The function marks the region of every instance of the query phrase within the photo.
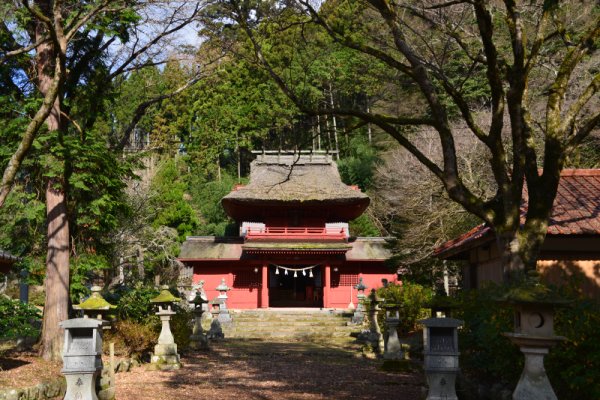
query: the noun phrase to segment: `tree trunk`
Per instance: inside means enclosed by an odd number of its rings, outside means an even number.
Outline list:
[[[317,115],[317,144],[319,152],[322,148],[321,143],[321,124],[320,117],[321,116]]]
[[[335,144],[335,150],[337,153],[338,160],[339,158],[339,145],[338,140],[337,123],[336,116],[337,115],[333,114],[333,110],[335,109],[333,95],[331,82],[329,85],[329,89],[330,105],[332,112],[332,119],[333,129]]]
[[[47,360],[60,361],[63,341],[63,333],[59,326],[60,321],[68,319],[69,293],[69,227],[68,223],[66,201],[63,184],[59,181],[50,180],[47,185],[46,196],[48,232],[48,250],[46,264],[46,276],[45,287],[46,291],[44,311],[43,316],[41,356]]]
[[[70,252],[69,225],[67,215],[64,174],[62,178],[51,179],[47,182],[46,193],[47,223],[47,237],[48,243],[46,265],[46,275],[45,286],[46,290],[42,329],[40,354],[45,360],[60,361],[63,342],[63,332],[58,325],[62,321],[68,319],[69,297],[69,256]],[[40,93],[44,96],[53,88],[58,78],[54,76],[56,57],[57,52],[53,44],[45,44],[38,47],[36,58],[36,68]],[[62,127],[60,117],[60,95],[55,100],[46,122],[49,131],[59,131]],[[36,31],[37,40],[45,34],[45,26],[39,22]],[[40,5],[44,9],[50,10],[50,4],[46,2]]]
[[[372,127],[370,122],[368,123],[367,124],[368,142],[371,146],[372,142]],[[368,97],[367,99],[367,103],[366,112],[369,113],[370,113],[370,109],[368,101]]]

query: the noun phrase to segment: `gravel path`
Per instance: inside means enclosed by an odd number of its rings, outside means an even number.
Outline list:
[[[148,371],[143,366],[126,373],[116,374],[117,400],[200,399],[236,400],[255,399],[267,400],[294,399],[399,399],[416,400],[421,398],[423,380],[421,372],[390,373],[381,371],[382,360],[370,360],[358,355],[356,347],[325,347],[310,343],[239,341],[232,339],[218,343],[213,343],[212,351],[204,353],[189,353],[181,358],[185,368],[178,371]]]

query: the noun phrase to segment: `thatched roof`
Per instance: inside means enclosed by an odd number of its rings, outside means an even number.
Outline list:
[[[236,208],[252,206],[296,205],[303,206],[330,205],[356,207],[360,209],[359,215],[365,210],[369,203],[369,198],[357,188],[346,185],[341,180],[336,163],[332,160],[330,155],[290,155],[262,154],[251,163],[250,181],[248,185],[239,187],[223,198],[222,203],[227,213],[236,219]]]

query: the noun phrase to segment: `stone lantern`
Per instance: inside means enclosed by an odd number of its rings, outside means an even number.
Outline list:
[[[567,339],[564,337],[555,335],[554,328],[554,320],[555,308],[565,305],[569,302],[552,295],[547,287],[539,282],[537,272],[533,271],[527,281],[523,286],[512,289],[500,300],[504,303],[511,305],[514,309],[514,332],[503,334],[519,347],[525,358],[524,367],[519,381],[513,395],[513,400],[537,399],[556,400],[557,398],[551,386],[544,367],[544,357],[555,344]]]
[[[221,282],[216,288],[220,295],[216,299],[218,303],[218,311],[219,309],[218,318],[219,322],[224,323],[229,323],[232,321],[229,312],[227,308],[226,301],[228,297],[226,293],[232,289],[227,286],[225,279],[226,278],[222,278]]]
[[[196,292],[196,297],[190,302],[193,306],[194,324],[192,334],[190,337],[190,348],[196,349],[207,350],[209,346],[208,345],[208,340],[207,335],[203,332],[202,323],[202,318],[204,311],[204,305],[208,303],[208,301],[205,295],[202,290]]]
[[[377,295],[375,289],[372,289],[370,294],[368,297],[370,303],[369,314],[370,330],[369,337],[369,341],[378,353],[382,354],[384,351],[384,343],[383,336],[380,329],[378,321],[378,314],[381,310],[380,305],[384,300]]]
[[[456,377],[459,371],[458,328],[463,325],[463,321],[451,317],[451,311],[455,306],[452,299],[445,296],[440,296],[433,299],[429,306],[432,311],[431,318],[419,321],[424,325],[423,333],[424,351],[424,369],[429,389],[426,400],[457,400],[455,385]]]
[[[399,360],[403,358],[401,345],[397,331],[400,321],[399,312],[400,306],[396,304],[389,304],[384,306],[386,314],[386,333],[384,343],[385,344],[383,358],[393,360]]]
[[[424,326],[423,334],[424,340],[424,368],[429,388],[427,400],[457,400],[455,385],[456,376],[459,370],[459,358],[457,328],[463,325],[463,321],[452,318],[430,318],[420,321]]]
[[[99,286],[91,286],[91,296],[83,302],[78,305],[73,305],[73,309],[78,310],[82,310],[85,318],[94,318],[100,320],[108,320],[107,315],[109,313],[117,307],[109,303],[102,297],[101,292],[102,288]],[[105,329],[110,329],[110,325],[106,324],[102,327]]]
[[[162,286],[160,294],[156,297],[150,300],[150,302],[156,304],[158,308],[156,315],[160,317],[162,325],[161,332],[158,339],[158,343],[155,347],[155,350],[151,360],[152,367],[163,370],[171,370],[181,368],[180,358],[177,352],[177,346],[170,328],[170,320],[172,315],[176,314],[172,309],[172,304],[181,300],[172,295],[167,286]]]
[[[365,316],[365,306],[364,304],[367,297],[364,292],[368,287],[364,284],[362,276],[361,278],[360,276],[358,284],[353,287],[358,291],[357,297],[358,299],[358,304],[354,312],[352,319],[352,323],[357,324],[362,324],[364,320]]]
[[[60,322],[60,326],[65,330],[65,339],[63,351],[63,368],[61,372],[65,375],[67,383],[67,388],[64,400],[98,400],[96,392],[96,379],[102,369],[102,326],[104,321],[100,321],[92,318],[77,318]]]

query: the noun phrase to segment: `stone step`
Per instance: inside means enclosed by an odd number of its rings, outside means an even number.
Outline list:
[[[341,338],[348,339],[348,341],[355,341],[349,334],[331,334],[319,333],[321,334],[309,333],[303,334],[299,333],[291,334],[288,332],[272,332],[263,334],[257,333],[239,333],[235,332],[231,333],[227,332],[224,332],[226,338],[242,338],[249,339],[272,338],[291,338],[298,339],[314,337],[321,337],[329,339],[334,338]]]
[[[311,329],[298,329],[282,327],[273,328],[273,327],[248,328],[242,327],[223,327],[223,332],[246,332],[250,333],[257,332],[266,332],[264,333],[273,332],[304,333],[345,333],[349,334],[352,332],[356,331],[356,329],[332,329],[320,327],[315,328]]]
[[[246,338],[250,339],[271,338],[284,338],[296,340],[303,340],[314,338],[327,341],[331,340],[346,344],[354,341],[350,334],[360,329],[355,326],[347,326],[352,314],[337,310],[305,309],[265,309],[261,310],[229,310],[233,322],[222,326],[226,338]]]
[[[239,325],[249,326],[254,325],[266,325],[283,326],[285,325],[302,327],[305,326],[327,326],[331,327],[340,326],[346,326],[348,321],[326,321],[322,322],[318,321],[292,321],[270,320],[239,320],[235,318],[232,318],[233,323]]]

